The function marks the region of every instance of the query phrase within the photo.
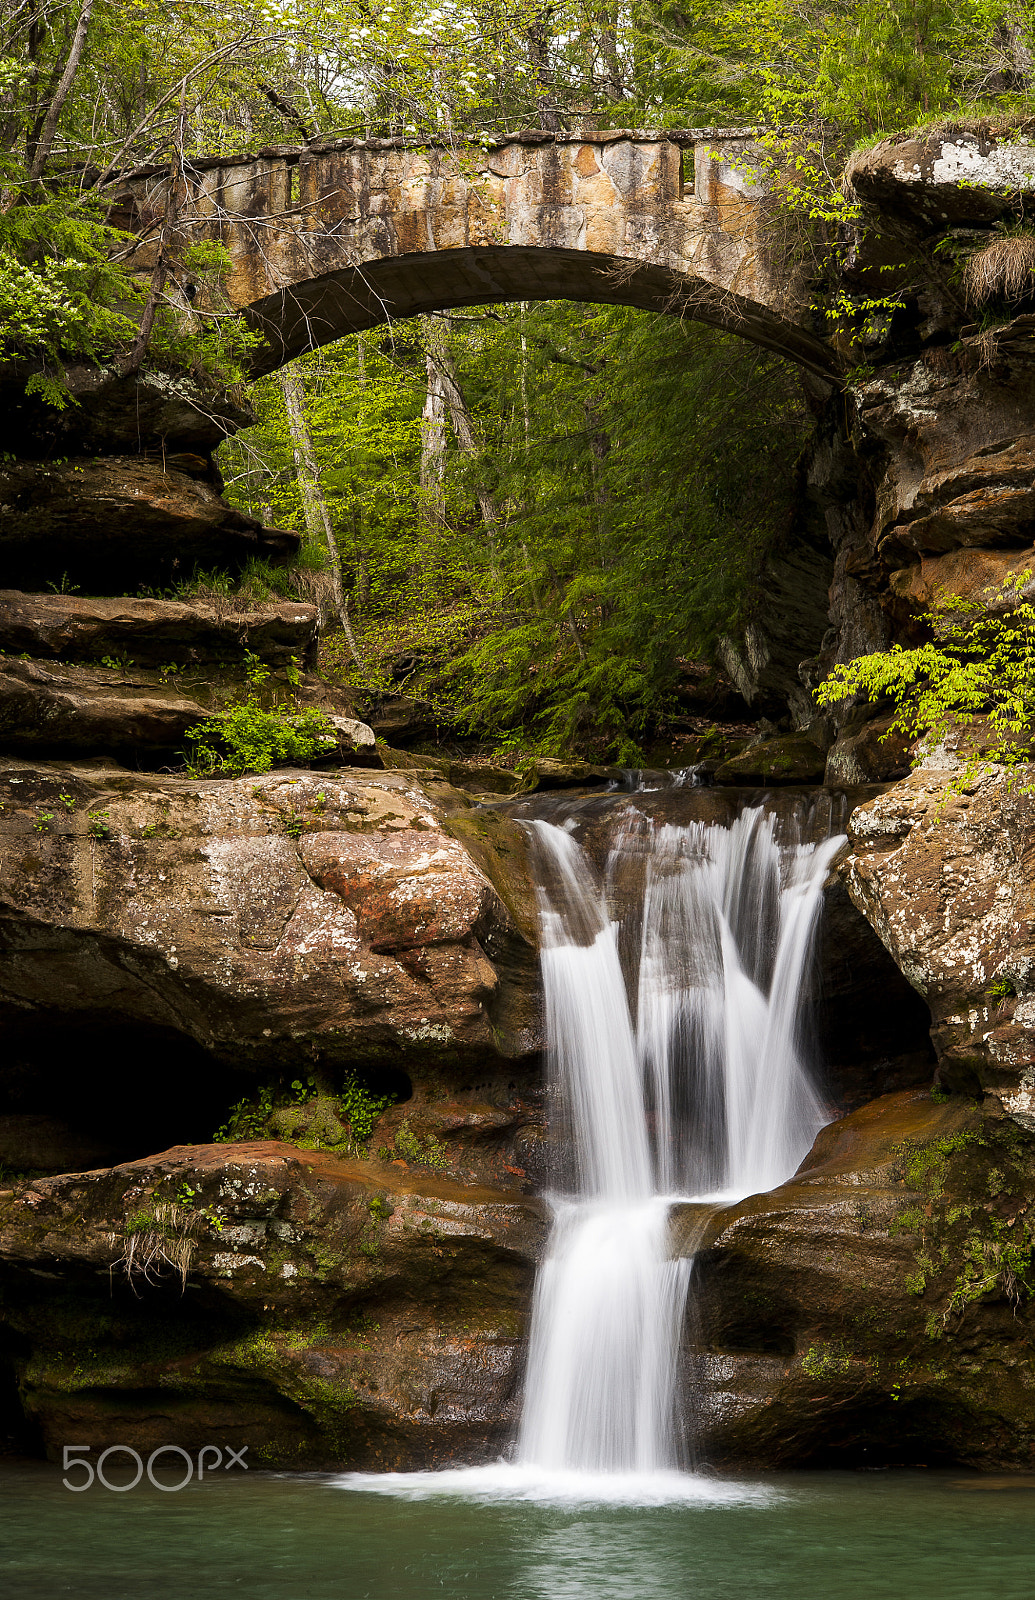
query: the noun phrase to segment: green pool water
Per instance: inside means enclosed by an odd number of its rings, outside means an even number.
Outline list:
[[[226,1600],[435,1600],[899,1600],[1032,1600],[1035,1595],[1035,1479],[975,1478],[931,1472],[801,1474],[697,1487],[696,1497],[670,1503],[610,1504],[520,1497],[547,1491],[459,1477],[371,1481],[237,1472],[171,1493],[144,1484],[123,1494],[96,1487],[77,1495],[63,1488],[59,1469],[30,1463],[0,1465],[0,1594],[7,1600],[54,1600],[67,1594],[89,1600]]]

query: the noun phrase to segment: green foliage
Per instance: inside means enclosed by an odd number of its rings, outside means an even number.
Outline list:
[[[943,1316],[943,1323],[952,1315],[962,1316],[968,1305],[993,1293],[1002,1294],[1015,1308],[1035,1290],[1035,1272],[1032,1259],[1035,1248],[1035,1233],[1030,1226],[1022,1225],[1018,1228],[995,1216],[990,1216],[984,1226],[969,1231],[962,1246],[962,1261]]]
[[[615,308],[549,303],[418,325],[380,337],[360,335],[297,365],[364,666],[358,668],[340,635],[323,649],[323,666],[364,693],[401,691],[426,698],[443,720],[495,744],[560,755],[581,746],[634,759],[646,732],[667,710],[685,658],[714,653],[719,638],[751,620],[765,557],[789,525],[794,461],[806,437],[806,419],[792,373],[777,359],[695,324]],[[260,427],[224,447],[220,466],[240,505],[254,512],[267,505],[278,522],[300,525],[303,516],[282,392],[271,379],[259,388]],[[428,393],[428,352],[444,345],[474,429],[475,449],[459,447],[448,419],[422,435],[421,415]]]
[[[749,620],[765,555],[788,525],[793,463],[804,434],[796,387],[781,362],[702,326],[616,308],[549,305],[509,310],[458,353],[485,439],[481,455],[456,463],[459,481],[490,490],[499,509],[498,526],[478,529],[484,621],[478,636],[450,668],[450,690],[471,731],[485,734],[519,728],[542,753],[564,754],[591,730],[607,753],[633,760],[650,723],[665,710],[683,658],[713,654],[719,637]]]
[[[857,695],[873,702],[889,699],[896,710],[890,731],[935,746],[952,730],[966,732],[981,720],[982,753],[988,761],[1009,765],[1030,761],[1035,715],[1035,607],[1019,593],[1032,576],[1027,570],[1010,579],[1001,588],[998,598],[1010,608],[1001,614],[953,596],[928,618],[936,637],[912,649],[894,645],[889,651],[875,652],[836,666],[815,692],[819,705],[838,704]]]
[[[408,1120],[404,1120],[394,1135],[393,1143],[396,1154],[415,1164],[441,1170],[448,1166],[448,1154],[445,1144],[431,1135],[421,1138],[410,1126]]]
[[[341,1115],[349,1124],[353,1139],[364,1145],[369,1141],[375,1124],[384,1111],[392,1102],[391,1095],[374,1095],[354,1073],[347,1073],[344,1078],[339,1096],[339,1104]]]
[[[245,700],[230,704],[220,714],[186,730],[188,749],[185,759],[189,771],[194,777],[220,773],[236,777],[246,772],[267,773],[275,766],[309,761],[326,754],[337,745],[337,736],[326,715],[317,709],[291,710],[279,708],[265,709],[254,695]]]
[[[806,1375],[814,1379],[826,1379],[845,1375],[851,1368],[851,1357],[843,1345],[824,1343],[809,1348],[802,1360],[802,1368]]]
[[[106,841],[112,837],[112,831],[110,815],[106,810],[90,813],[87,828],[88,835],[95,840]]]
[[[105,360],[134,338],[138,328],[125,311],[140,295],[110,255],[125,235],[104,222],[105,203],[66,186],[44,190],[29,183],[23,170],[9,163],[0,167],[0,186],[13,186],[22,202],[0,207],[0,359],[43,360],[53,370],[35,374],[28,386],[48,404],[62,409],[70,399],[61,379],[62,365],[67,359]]]
[[[237,1142],[271,1138],[270,1119],[276,1110],[286,1107],[302,1107],[315,1100],[320,1092],[315,1077],[293,1079],[288,1089],[275,1085],[263,1086],[231,1107],[226,1123],[212,1136],[216,1142]],[[378,1119],[392,1102],[392,1095],[375,1095],[355,1072],[347,1072],[343,1078],[340,1091],[330,1102],[335,1114],[348,1124],[354,1151],[362,1154]]]
[[[936,1199],[944,1192],[950,1160],[978,1140],[977,1134],[965,1131],[923,1143],[904,1147],[904,1177],[910,1189]]]
[[[213,1133],[213,1142],[244,1142],[268,1137],[267,1125],[268,1119],[274,1108],[276,1089],[271,1086],[261,1087],[253,1097],[246,1096],[231,1107],[225,1123]]]

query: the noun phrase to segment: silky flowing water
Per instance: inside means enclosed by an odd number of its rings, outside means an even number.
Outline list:
[[[746,808],[730,823],[655,824],[635,810],[618,826],[602,874],[562,822],[530,821],[538,872],[551,1099],[563,1128],[573,1193],[554,1200],[555,1226],[535,1292],[517,1463],[525,1467],[594,1475],[668,1473],[686,1460],[690,1443],[678,1412],[679,1355],[691,1262],[669,1248],[669,1213],[674,1199],[733,1199],[770,1188],[792,1175],[826,1118],[801,1050],[809,992],[808,967],[824,878],[842,837],[803,838],[802,817],[779,819],[762,805]],[[625,908],[625,920],[638,930],[638,944],[622,955],[623,922],[613,915],[608,888],[629,853],[641,857],[640,891]]]

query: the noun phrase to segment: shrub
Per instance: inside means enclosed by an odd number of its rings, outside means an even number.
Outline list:
[[[189,743],[185,762],[193,776],[217,773],[239,776],[246,772],[267,773],[275,766],[308,761],[327,753],[337,745],[337,735],[327,717],[316,708],[294,711],[264,709],[253,695],[246,700],[231,704],[219,715],[188,729],[185,736]]]

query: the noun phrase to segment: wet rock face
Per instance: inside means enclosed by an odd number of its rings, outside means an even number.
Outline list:
[[[719,765],[712,776],[717,784],[742,784],[758,787],[789,784],[794,785],[817,783],[822,780],[826,762],[825,752],[804,735],[789,735],[756,743]]]
[[[1029,770],[990,769],[970,779],[951,772],[922,769],[854,813],[850,823],[851,850],[840,869],[852,900],[864,913],[906,977],[930,1007],[941,1080],[957,1090],[990,1094],[1020,1124],[1035,1131],[1035,946],[1032,932],[1035,915],[1035,799],[1025,791]],[[955,778],[963,792],[950,791]]]
[[[0,959],[0,1001],[11,1016],[70,1017],[95,1013],[175,1029],[233,1068],[307,1070],[315,1058],[333,1068],[375,1061],[408,1071],[496,1063],[528,1054],[539,1042],[536,955],[486,875],[448,830],[448,806],[463,812],[464,798],[442,785],[445,808],[401,774],[285,772],[233,781],[189,782],[81,767],[36,767],[11,760],[2,772],[4,954]],[[501,880],[524,874],[521,834],[499,819],[510,855],[503,859],[487,834],[480,842]]]
[[[192,1451],[214,1440],[248,1448],[252,1466],[398,1468],[493,1457],[514,1420],[521,1340],[533,1266],[547,1227],[539,1202],[489,1189],[454,1184],[398,1162],[357,1161],[271,1142],[249,1145],[184,1147],[113,1169],[48,1179],[0,1195],[0,1254],[5,1316],[4,1360],[15,1372],[27,1421],[51,1457],[74,1434],[98,1446],[122,1442],[143,1452],[173,1441]]]
[[[710,1463],[743,1467],[910,1464],[1030,1467],[1035,1454],[1035,1401],[1030,1364],[1035,1318],[1027,1269],[1032,1244],[1027,1212],[1035,1183],[1035,1142],[993,1105],[989,1113],[962,1096],[935,1105],[924,1090],[881,1098],[823,1132],[797,1175],[781,1188],[715,1213],[706,1223],[691,1213],[677,1220],[677,1239],[701,1237],[690,1375],[702,1406],[699,1449]]]

